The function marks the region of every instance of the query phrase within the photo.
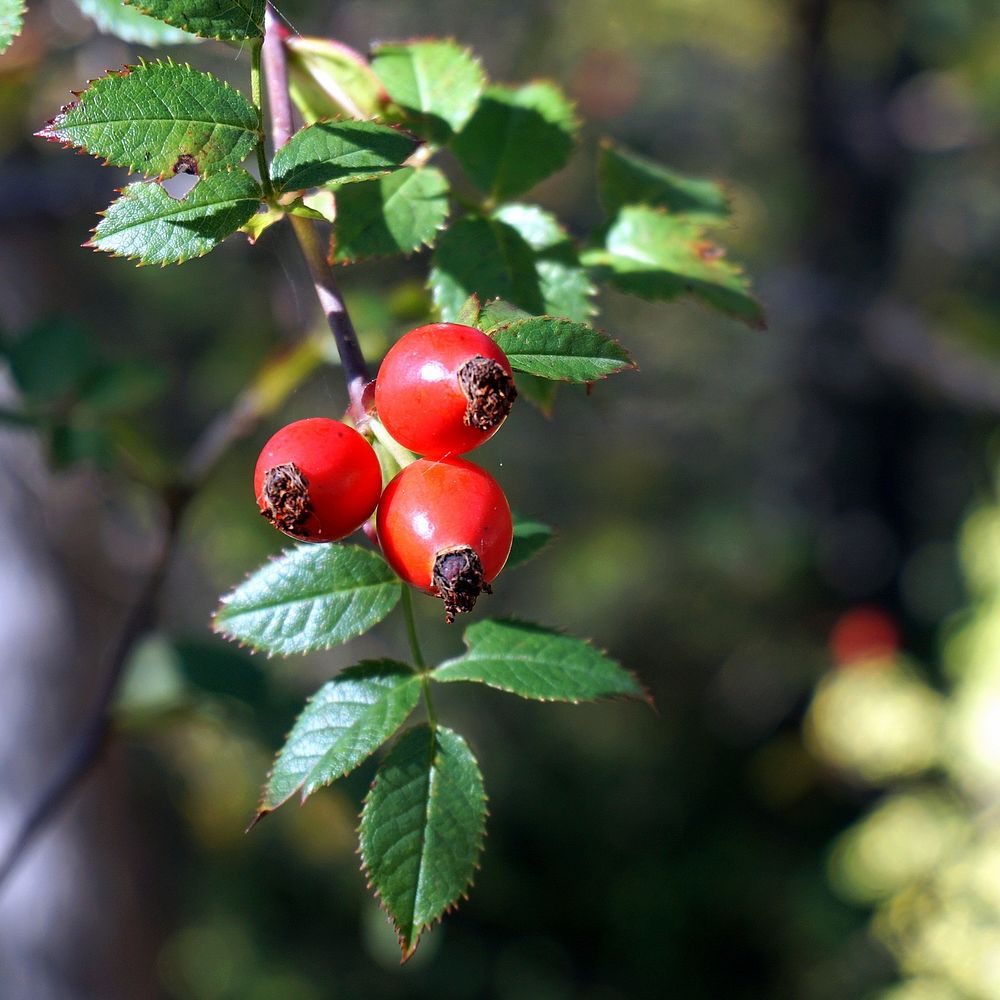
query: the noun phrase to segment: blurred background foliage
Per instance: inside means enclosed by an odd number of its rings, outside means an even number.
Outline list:
[[[653,306],[607,293],[599,323],[633,349],[642,371],[560,399],[551,422],[524,404],[478,458],[500,478],[517,510],[558,525],[559,538],[543,556],[501,578],[489,612],[523,614],[591,636],[642,677],[657,698],[658,717],[632,705],[537,706],[482,689],[447,690],[439,711],[476,747],[492,802],[487,848],[472,896],[401,970],[390,928],[367,895],[354,852],[356,817],[372,764],[297,809],[291,805],[244,836],[269,759],[307,694],[349,661],[403,647],[398,621],[345,649],[284,662],[253,659],[208,635],[214,598],[282,544],[253,509],[248,477],[257,448],[281,421],[345,409],[338,371],[323,367],[271,422],[234,450],[195,504],[167,590],[159,630],[138,648],[117,710],[119,741],[66,816],[82,846],[45,877],[83,890],[109,878],[108,934],[128,920],[136,951],[94,950],[86,978],[66,967],[52,996],[315,1000],[368,997],[626,1000],[641,997],[935,1000],[1000,998],[1000,513],[994,487],[1000,395],[1000,302],[995,265],[1000,233],[1000,8],[991,0],[580,0],[287,2],[282,11],[299,32],[337,37],[364,50],[375,39],[449,34],[474,47],[496,80],[552,77],[571,93],[587,123],[580,154],[536,195],[579,233],[601,220],[593,186],[597,139],[607,135],[678,169],[727,181],[735,223],[719,237],[749,264],[772,327],[758,334],[689,303]],[[45,451],[57,471],[26,474],[31,501],[6,515],[56,570],[51,628],[67,631],[79,656],[80,706],[148,563],[161,511],[140,478],[156,482],[284,341],[321,323],[289,234],[272,229],[252,252],[241,239],[182,269],[137,269],[78,248],[123,175],[29,137],[87,79],[135,58],[135,49],[97,32],[69,0],[40,0],[0,68],[0,327],[7,361],[2,438]],[[345,269],[342,280],[369,358],[427,315],[423,258]],[[231,48],[208,43],[174,52],[246,89],[246,66]],[[430,654],[453,654],[456,644],[428,598],[420,607]],[[30,718],[61,683],[49,687],[6,708]],[[15,648],[3,671],[28,670]],[[3,614],[28,613],[13,597]]]

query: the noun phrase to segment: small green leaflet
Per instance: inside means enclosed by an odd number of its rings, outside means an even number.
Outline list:
[[[337,211],[332,239],[333,259],[342,262],[415,251],[422,246],[432,244],[449,211],[448,182],[442,173],[432,166],[420,169],[404,168],[375,180],[355,182],[339,188],[336,194]]]
[[[378,79],[367,62],[354,50],[334,40],[291,35],[285,42],[291,96],[307,124],[326,119],[343,117],[361,119],[374,117],[380,112],[386,96]]]
[[[226,237],[247,223],[257,210],[262,196],[260,188],[255,179],[241,168],[202,177],[184,199],[178,200],[171,197],[157,181],[135,182],[122,189],[120,198],[113,202],[85,245],[119,256],[139,260],[141,264],[158,264],[179,263],[208,253]]]
[[[141,64],[120,72],[112,72],[91,84],[82,95],[36,133],[40,137],[70,145],[103,159],[107,165],[128,167],[129,171],[157,177],[180,172],[201,174],[240,163],[254,147],[259,135],[255,109],[236,91],[213,76],[170,61]]]
[[[521,194],[565,165],[574,147],[574,139],[578,126],[571,103],[555,85],[542,81],[528,84],[518,89],[496,86],[486,90],[472,118],[455,139],[452,148],[463,167],[477,186],[499,201]]]
[[[401,736],[378,771],[362,813],[360,832],[361,858],[372,885],[398,933],[404,961],[413,954],[421,934],[464,896],[472,881],[483,841],[487,803],[478,764],[463,738],[447,728],[423,725],[409,729]]]
[[[600,150],[598,165],[598,181],[601,200],[609,215],[613,216],[626,204],[640,204],[663,208],[673,213],[682,214],[701,221],[718,221],[728,218],[730,210],[726,194],[721,185],[706,179],[690,177],[672,171],[653,161],[605,141]]]
[[[21,32],[23,25],[23,18],[25,11],[25,5],[24,0],[0,0],[0,54],[6,51],[14,40]]]
[[[531,559],[551,541],[554,535],[552,527],[544,523],[527,519],[514,511],[513,515],[513,543],[504,569],[510,569]]]
[[[337,181],[369,179],[398,168],[414,151],[417,141],[406,133],[377,123],[345,121],[320,123],[304,127],[276,152],[271,165],[271,174],[277,191],[301,190]]]
[[[154,47],[160,45],[195,44],[198,40],[190,34],[141,13],[134,8],[126,5],[123,0],[75,0],[79,9],[93,21],[101,32],[113,35],[126,42]]]
[[[766,324],[762,307],[750,294],[748,281],[741,268],[727,261],[723,250],[707,238],[702,226],[686,218],[643,206],[625,206],[611,224],[605,236],[605,248],[590,250],[583,254],[584,263],[617,288],[649,299],[669,300],[688,294],[757,328],[764,328]]]
[[[302,802],[321,787],[349,773],[395,733],[416,706],[421,690],[419,677],[408,665],[392,660],[366,661],[346,669],[316,692],[298,718],[276,760],[268,779],[258,811],[258,817],[277,808],[300,790]]]
[[[214,618],[213,629],[230,639],[237,640],[256,650],[285,655],[326,649],[362,634],[386,616],[400,599],[399,580],[378,554],[356,546],[340,544],[311,545],[307,543],[288,550],[264,566],[224,599]]]
[[[233,41],[262,37],[264,33],[264,16],[265,0],[160,0],[125,0],[142,13],[201,37]]]
[[[545,313],[545,306],[534,265],[534,251],[516,230],[499,220],[473,217],[466,217],[455,222],[438,238],[428,282],[443,321],[453,321],[470,295],[476,293],[481,301],[497,297],[513,303],[533,314]]]
[[[592,301],[596,290],[586,269],[582,266],[575,246],[555,216],[534,205],[512,203],[504,206],[495,213],[496,218],[517,230],[535,252],[535,268],[547,313],[582,321],[588,320],[596,311]]]
[[[494,328],[489,334],[507,355],[512,368],[544,378],[581,383],[588,383],[635,366],[627,351],[604,333],[586,324],[554,317],[533,317]]]
[[[437,144],[446,143],[470,118],[485,84],[485,77],[478,60],[468,51],[449,41],[428,40],[378,46],[373,55],[372,68],[401,112],[403,122],[416,133]]]
[[[623,696],[646,699],[646,693],[633,676],[585,641],[526,622],[510,620],[485,620],[468,627],[463,638],[469,650],[462,656],[443,663],[430,674],[432,680],[443,682],[474,681],[520,696],[539,700],[577,702]]]

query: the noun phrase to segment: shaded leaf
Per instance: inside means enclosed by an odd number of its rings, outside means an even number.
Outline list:
[[[632,675],[584,640],[562,634],[530,623],[511,620],[484,620],[467,628],[464,637],[468,650],[464,655],[441,664],[430,675],[435,682],[474,681],[527,698],[548,701],[580,702],[618,696],[646,698],[646,693]]]
[[[188,0],[125,0],[142,13],[201,37],[223,40],[239,40],[262,37],[264,33],[264,16],[265,0],[197,0],[196,4]]]
[[[337,645],[363,633],[385,617],[400,599],[399,580],[379,555],[356,546],[338,544],[316,545],[304,544],[288,550],[265,565],[223,600],[213,620],[216,632],[258,650],[281,654],[304,653]]]
[[[544,312],[544,303],[534,265],[534,252],[516,230],[499,220],[474,217],[466,217],[455,222],[439,237],[432,261],[429,283],[435,303],[444,321],[453,321],[470,295],[474,293],[483,301],[499,297],[535,314]]]
[[[258,811],[258,815],[273,811],[301,789],[302,802],[321,787],[349,773],[393,735],[416,706],[421,693],[420,678],[408,665],[392,660],[366,661],[346,669],[316,692],[294,724],[269,776]]]
[[[98,79],[36,134],[84,150],[110,165],[127,167],[131,171],[159,177],[179,172],[202,173],[241,162],[253,149],[259,136],[256,111],[239,93],[211,75],[170,61],[146,63]]]
[[[77,390],[80,385],[102,366],[93,338],[84,330],[67,319],[55,319],[39,324],[3,348],[13,376],[21,392],[31,401],[46,402],[59,399]]]
[[[486,89],[472,118],[455,139],[452,148],[463,167],[477,186],[498,201],[523,193],[563,166],[571,154],[578,125],[570,102],[554,84],[542,81],[528,84],[517,89],[497,86]]]
[[[159,45],[196,44],[198,39],[190,34],[139,12],[136,8],[127,6],[123,0],[74,0],[79,9],[93,21],[101,32],[113,35],[127,42],[155,47]]]
[[[482,847],[485,825],[486,801],[482,778],[476,761],[463,738],[449,729],[424,724],[405,731],[380,767],[365,802],[360,826],[360,844],[364,867],[398,934],[404,960],[413,954],[422,933],[460,900],[470,886]]]
[[[549,543],[555,535],[552,527],[541,522],[525,518],[517,513],[513,513],[513,543],[505,567],[507,569],[521,564],[531,559]]]
[[[554,317],[532,317],[494,328],[489,334],[506,353],[512,368],[545,378],[582,383],[591,382],[635,366],[627,351],[606,334],[586,324]]]
[[[291,97],[308,125],[320,120],[344,117],[358,119],[368,119],[378,114],[387,96],[371,67],[356,51],[334,40],[293,35],[285,40]]]
[[[729,216],[730,210],[726,194],[722,186],[713,181],[680,174],[646,158],[606,141],[601,146],[598,163],[598,181],[601,200],[609,215],[613,216],[626,204],[645,204],[703,220],[723,220]]]
[[[347,261],[414,251],[425,245],[432,244],[449,211],[448,182],[442,173],[432,166],[420,169],[404,168],[375,180],[358,182],[343,186],[336,193],[336,215],[332,244],[334,261]]]
[[[15,38],[21,33],[25,8],[24,0],[0,0],[0,55],[7,50]]]
[[[372,67],[391,99],[402,113],[402,121],[416,133],[438,144],[443,144],[469,120],[485,84],[485,77],[478,60],[467,50],[448,40],[419,40],[405,43],[382,44],[374,49]]]
[[[669,215],[664,211],[638,206],[624,207],[605,233],[605,248],[587,251],[583,256],[584,263],[596,270],[597,275],[623,291],[651,299],[670,300],[686,294],[693,295],[709,305],[759,328],[766,326],[762,305],[749,293],[749,282],[740,268],[726,260],[722,249],[708,239],[702,226],[683,217]]]
[[[116,414],[148,404],[163,392],[167,384],[167,376],[163,368],[149,363],[121,361],[104,366],[85,382],[79,390],[79,400],[91,411],[103,414]]]
[[[276,152],[271,165],[271,174],[277,191],[300,190],[347,179],[356,180],[373,178],[399,167],[414,151],[416,141],[412,136],[387,126],[369,122],[342,121],[338,122],[323,122],[304,127]]]
[[[543,378],[523,372],[516,372],[515,377],[515,384],[520,397],[530,401],[545,417],[551,417],[554,411],[555,400],[559,389],[559,382]]]
[[[132,183],[122,190],[121,195],[108,209],[87,245],[114,255],[138,260],[143,264],[179,263],[208,253],[226,237],[247,223],[257,210],[262,194],[258,183],[244,170],[237,169],[203,177],[183,200],[175,200],[155,181]]]

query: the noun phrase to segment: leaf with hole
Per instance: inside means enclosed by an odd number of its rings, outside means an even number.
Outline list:
[[[360,841],[363,863],[369,879],[396,930],[405,961],[414,952],[422,932],[458,903],[470,887],[482,848],[486,814],[486,800],[482,777],[475,759],[463,738],[449,729],[422,724],[404,732],[379,769],[362,811]]]
[[[443,144],[470,119],[485,84],[485,77],[479,61],[466,49],[446,40],[419,40],[405,43],[381,44],[374,49],[372,68],[400,113],[400,120],[416,133],[437,144]]]
[[[432,245],[448,214],[448,183],[443,174],[434,167],[414,168],[406,167],[375,180],[355,182],[339,188],[336,194],[336,215],[331,245],[333,260],[341,262],[412,252],[424,245]]]
[[[154,47],[160,45],[196,44],[199,40],[190,34],[139,12],[135,7],[127,6],[123,0],[74,0],[80,10],[94,22],[100,32],[116,36],[123,41]]]
[[[498,202],[523,193],[565,165],[573,150],[578,123],[568,98],[553,84],[542,81],[515,88],[496,86],[485,90],[473,116],[454,140],[452,147],[457,158],[474,183]]]
[[[142,264],[158,264],[179,263],[208,253],[224,239],[245,225],[257,210],[262,194],[257,181],[241,168],[202,177],[184,199],[178,200],[170,196],[158,182],[148,181],[133,183],[122,189],[120,197],[111,204],[86,245],[113,255],[137,260]]]
[[[305,544],[288,550],[262,567],[224,599],[215,615],[213,626],[222,635],[261,651],[284,655],[309,652],[338,645],[366,632],[391,611],[400,598],[399,580],[379,555],[356,546],[339,544],[315,545]]]
[[[298,791],[303,801],[320,788],[349,773],[391,737],[415,708],[421,693],[420,677],[406,664],[390,660],[364,661],[346,669],[316,692],[296,721],[274,763],[258,809],[258,816],[273,811]]]
[[[157,0],[125,0],[141,12],[168,24],[204,38],[237,41],[263,37],[265,0]]]
[[[404,132],[372,122],[339,121],[318,123],[304,127],[276,152],[271,165],[271,176],[277,191],[302,190],[334,182],[369,179],[399,168],[415,149],[416,139]]]
[[[241,94],[211,75],[170,61],[146,63],[101,77],[38,132],[38,136],[72,146],[100,158],[108,165],[128,167],[129,171],[159,177],[179,172],[204,174],[239,163],[253,150],[259,135],[256,110]]]
[[[468,627],[463,638],[468,648],[464,655],[441,664],[430,675],[433,680],[441,682],[473,681],[535,700],[577,702],[616,697],[647,698],[646,692],[631,674],[586,641],[525,622],[512,620],[485,620]]]

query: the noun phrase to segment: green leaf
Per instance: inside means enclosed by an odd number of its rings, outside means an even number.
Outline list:
[[[262,37],[264,33],[264,16],[265,0],[170,0],[125,0],[142,13],[201,37],[223,40],[240,40]]]
[[[260,569],[224,599],[214,618],[214,629],[229,639],[237,640],[257,650],[285,655],[327,649],[364,633],[390,612],[400,598],[399,580],[379,555],[356,546],[338,544],[316,545],[304,544],[288,550]]]
[[[455,139],[452,147],[458,159],[475,184],[498,201],[523,193],[563,166],[571,154],[578,125],[570,102],[555,85],[542,81],[528,84],[520,88],[492,87],[486,90],[472,118]]]
[[[505,566],[505,570],[521,564],[531,559],[551,541],[554,535],[553,528],[546,524],[525,518],[515,512],[513,516],[513,543]]]
[[[41,323],[3,348],[14,379],[23,395],[31,402],[49,402],[61,399],[74,392],[102,366],[93,338],[85,330],[66,319],[55,319]]]
[[[109,208],[86,245],[118,256],[139,260],[141,264],[158,264],[179,263],[208,253],[226,237],[247,223],[257,210],[262,194],[258,183],[243,169],[235,169],[201,178],[183,200],[175,200],[155,181],[132,183],[122,190],[121,195]]]
[[[475,325],[486,333],[499,326],[509,324],[522,319],[531,318],[532,314],[499,298],[495,298],[485,303],[482,307],[477,321]]]
[[[378,79],[367,62],[354,50],[334,40],[293,35],[285,40],[291,97],[308,125],[320,120],[343,117],[366,120],[379,114],[387,97]]]
[[[25,8],[24,0],[0,0],[0,55],[7,50],[15,38],[21,33]]]
[[[512,620],[485,620],[468,627],[463,638],[469,650],[464,655],[441,664],[430,675],[433,680],[442,682],[473,681],[524,697],[545,701],[579,702],[619,696],[647,698],[646,693],[633,676],[584,640],[569,636],[529,623]]]
[[[392,660],[366,661],[346,669],[316,692],[298,718],[277,758],[268,779],[258,811],[258,817],[277,808],[301,789],[302,802],[320,788],[349,773],[393,735],[416,706],[421,693],[420,678],[408,665]]]
[[[197,71],[188,66],[166,61],[143,64],[101,77],[37,133],[41,137],[81,149],[104,160],[107,165],[128,167],[129,171],[159,177],[178,172],[206,174],[216,169],[239,164],[253,149],[259,136],[256,111],[239,93],[210,74]]]
[[[123,361],[105,365],[83,384],[79,391],[79,400],[92,412],[103,414],[114,414],[136,409],[149,403],[161,394],[166,387],[167,377],[163,368],[149,363]]]
[[[358,182],[343,186],[336,193],[337,211],[333,235],[334,260],[342,262],[415,251],[423,245],[431,245],[448,216],[448,182],[442,173],[432,166],[420,169],[404,168],[375,180]]]
[[[468,297],[475,292],[482,301],[499,297],[520,307],[532,314],[545,312],[543,299],[534,265],[534,252],[516,230],[499,220],[474,217],[467,217],[454,222],[438,239],[433,257],[429,281],[434,301],[444,321],[454,321]]]
[[[360,830],[360,845],[364,867],[398,934],[404,961],[413,954],[421,934],[464,896],[472,882],[485,831],[486,801],[482,778],[476,761],[463,738],[449,729],[424,725],[413,727],[402,735],[378,771],[363,809]]]
[[[514,204],[505,205],[494,214],[497,218],[518,231],[535,252],[535,267],[546,313],[586,322],[596,311],[591,299],[597,293],[587,271],[582,265],[575,245],[553,215],[535,205]]]
[[[626,204],[641,204],[663,208],[671,212],[707,221],[725,220],[731,213],[724,189],[714,181],[686,176],[670,170],[651,160],[605,141],[600,151],[598,165],[598,181],[601,200],[609,215],[613,216]]]
[[[437,144],[446,143],[470,118],[485,84],[485,77],[479,61],[466,49],[446,40],[425,40],[381,45],[374,50],[372,67],[391,99],[400,109],[404,123],[418,134]]]
[[[559,383],[523,372],[517,372],[515,376],[515,383],[519,396],[530,402],[546,417],[551,417],[554,411],[555,400],[559,389]]]
[[[127,42],[154,47],[160,45],[195,44],[198,40],[184,31],[171,27],[128,6],[121,0],[75,0],[79,9],[93,21],[101,32],[113,35]]]
[[[304,127],[276,152],[271,165],[271,174],[277,191],[300,190],[338,181],[369,179],[396,169],[413,153],[416,143],[413,137],[396,129],[374,122],[324,122]]]
[[[456,315],[455,322],[460,324],[474,327],[478,327],[481,314],[481,304],[477,295],[474,292],[463,304],[461,308]]]
[[[512,368],[545,378],[571,382],[588,383],[636,366],[627,351],[606,334],[586,324],[554,317],[532,317],[498,327],[489,332],[491,336],[507,355]]]
[[[656,300],[671,300],[686,294],[693,295],[709,305],[759,328],[766,327],[762,306],[750,294],[748,280],[741,269],[725,259],[724,251],[708,239],[702,226],[683,217],[669,215],[665,211],[639,206],[626,206],[609,226],[605,239],[605,248],[587,251],[583,256],[584,263],[595,269],[598,275],[623,291]]]

